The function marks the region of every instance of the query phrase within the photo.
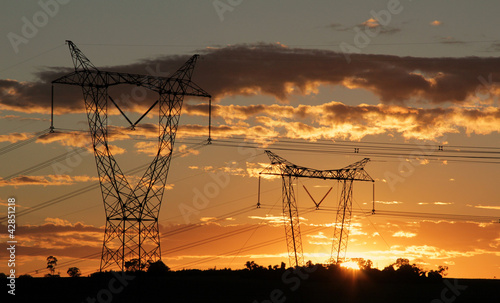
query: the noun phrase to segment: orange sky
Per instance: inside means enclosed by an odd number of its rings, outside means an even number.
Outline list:
[[[266,266],[288,261],[281,211],[281,179],[263,179],[261,186],[262,209],[256,208],[258,173],[270,163],[263,150],[268,149],[298,165],[322,169],[339,169],[368,156],[366,170],[375,181],[375,214],[371,216],[372,184],[356,182],[354,186],[353,218],[348,248],[348,257],[370,259],[380,269],[403,257],[429,270],[441,265],[449,266],[449,276],[467,278],[500,278],[500,189],[495,183],[498,178],[500,66],[500,49],[496,34],[498,3],[490,2],[480,5],[463,0],[446,3],[405,1],[387,25],[374,18],[371,12],[386,9],[387,0],[362,5],[351,1],[311,3],[292,0],[285,2],[244,1],[222,15],[208,1],[198,5],[188,2],[118,5],[112,1],[88,6],[75,1],[65,6],[26,44],[14,45],[9,41],[0,45],[0,160],[0,218],[6,215],[8,197],[17,199],[17,272],[41,276],[47,273],[45,259],[50,255],[57,256],[62,276],[70,266],[78,266],[85,275],[99,269],[105,217],[81,90],[76,87],[55,86],[55,132],[38,137],[34,134],[50,127],[50,82],[72,70],[71,58],[64,40],[71,38],[97,67],[107,70],[162,76],[170,75],[195,52],[201,54],[192,80],[212,95],[212,145],[204,145],[208,135],[208,100],[188,97],[185,101],[159,220],[163,261],[171,268],[242,268],[249,259]],[[305,259],[321,263],[330,258],[335,211],[340,196],[338,183],[300,178],[297,191]],[[135,184],[157,148],[157,108],[152,111],[133,132],[126,121],[110,104],[109,113],[109,146],[130,183]],[[139,87],[124,85],[110,88],[109,93],[134,122],[154,103],[155,95]],[[23,16],[31,17],[40,9],[37,4],[5,3],[0,12],[10,12],[1,18],[0,36],[21,32]],[[318,200],[332,187],[332,192],[317,211],[303,186]],[[0,225],[1,251],[6,252],[7,226]],[[359,30],[371,32],[369,42],[359,46]],[[6,254],[1,253],[0,272],[8,272]],[[357,51],[345,52],[345,43],[357,46]],[[114,16],[97,12],[118,12]]]
[[[281,183],[279,179],[263,180],[261,186],[262,208],[256,209],[257,187],[256,168],[269,162],[260,151],[247,148],[235,149],[220,147],[216,143],[174,160],[160,219],[162,239],[162,254],[164,262],[173,269],[192,268],[242,268],[246,261],[253,260],[262,265],[278,264],[282,261],[288,262],[281,215]],[[436,269],[438,265],[450,266],[450,277],[493,278],[499,271],[497,249],[499,244],[498,223],[473,222],[458,218],[432,219],[388,216],[384,211],[403,211],[466,214],[481,216],[494,216],[495,206],[464,204],[453,192],[456,183],[467,177],[455,173],[454,165],[433,162],[417,167],[416,171],[392,191],[382,177],[399,163],[374,160],[365,168],[376,181],[376,208],[380,215],[361,215],[360,210],[371,210],[371,184],[359,182],[355,183],[353,208],[354,214],[349,240],[348,257],[360,257],[371,260],[381,269],[400,257],[405,257],[427,269]],[[71,264],[80,267],[85,274],[98,270],[104,223],[102,204],[98,188],[18,218],[17,240],[21,243],[18,252],[18,267],[31,274],[44,275],[45,257],[52,254],[60,260],[62,274]],[[323,263],[330,257],[336,204],[339,197],[339,188],[335,182],[300,179],[297,191],[305,259]],[[20,180],[17,186],[3,186],[1,190],[9,189],[18,200],[18,213],[29,209],[26,205],[47,201],[79,188],[97,183],[95,179],[76,172],[82,170],[92,172],[92,155],[83,153],[78,166],[73,168],[71,177],[45,175],[46,182]],[[359,156],[313,154],[304,164],[308,165],[322,159],[331,159],[337,163],[334,167],[346,166]],[[204,194],[207,184],[223,184],[204,208],[197,209],[194,201]],[[312,202],[303,189],[304,184],[318,201],[331,186],[333,191],[322,204],[322,210],[314,210]],[[423,186],[427,185],[434,194],[422,192],[414,188],[412,180],[424,179],[418,183]],[[436,188],[424,180],[427,174],[434,171],[443,174],[434,180]],[[307,153],[288,153],[289,160],[298,163]],[[199,165],[218,154],[223,164]],[[138,152],[136,158],[147,161],[148,157]],[[467,193],[462,193],[463,198],[468,202]],[[457,179],[451,182],[449,176],[453,176]]]

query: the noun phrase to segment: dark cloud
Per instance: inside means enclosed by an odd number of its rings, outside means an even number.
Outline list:
[[[461,103],[480,92],[487,92],[490,88],[480,84],[479,77],[489,77],[495,80],[500,78],[500,58],[481,58],[475,57],[453,58],[426,58],[360,54],[348,54],[351,60],[349,64],[344,54],[325,50],[288,48],[281,45],[259,44],[255,45],[238,45],[205,50],[196,67],[193,78],[196,83],[216,98],[234,95],[247,95],[266,94],[285,102],[291,93],[306,94],[319,85],[342,85],[352,88],[361,88],[372,92],[379,96],[382,102],[393,103],[421,102],[438,104],[449,103]],[[0,80],[0,107],[26,112],[47,112],[50,108],[50,82],[55,79],[71,71],[71,68],[54,68],[38,73],[38,81],[26,83],[13,80]],[[170,74],[187,60],[188,56],[169,56],[143,61],[125,66],[103,67],[102,70],[125,71],[132,73],[165,75]],[[142,112],[152,104],[155,95],[136,87],[125,86],[109,90],[112,96],[124,109]],[[80,112],[84,110],[81,91],[76,87],[66,87],[58,86],[56,90],[56,107],[59,111]]]

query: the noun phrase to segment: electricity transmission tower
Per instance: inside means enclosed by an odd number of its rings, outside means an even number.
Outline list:
[[[343,168],[334,170],[320,170],[299,166],[292,163],[266,149],[266,153],[270,159],[271,163],[268,167],[261,171],[259,175],[274,175],[282,177],[282,201],[285,231],[290,266],[302,266],[304,262],[298,210],[293,185],[293,178],[314,178],[326,180],[337,180],[342,182],[342,190],[338,206],[331,256],[330,262],[342,262],[345,258],[347,247],[350,224],[352,212],[352,203],[353,181],[374,181],[363,168],[370,159],[366,158]],[[260,178],[259,181],[259,199],[258,206],[260,206]],[[318,209],[322,199],[316,206]]]
[[[83,94],[104,205],[106,218],[106,223],[100,267],[101,271],[117,266],[123,271],[127,260],[136,260],[140,267],[148,262],[154,262],[161,259],[160,240],[158,218],[168,172],[170,164],[184,96],[212,97],[190,80],[198,55],[194,55],[170,77],[163,77],[102,71],[95,67],[73,42],[67,40],[75,70],[71,73],[53,81],[52,84],[63,84],[81,86]],[[117,107],[131,125],[133,129],[141,119],[157,105],[159,106],[159,127],[158,150],[155,157],[136,186],[132,187],[113,156],[108,145],[107,115],[108,99]],[[129,84],[139,86],[158,93],[158,100],[133,124],[108,94],[108,87],[121,84]]]

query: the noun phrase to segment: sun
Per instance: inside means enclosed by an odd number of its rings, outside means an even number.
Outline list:
[[[356,270],[360,270],[360,268],[358,264],[358,263],[351,261],[347,261],[349,262],[344,262],[339,266],[349,269]]]

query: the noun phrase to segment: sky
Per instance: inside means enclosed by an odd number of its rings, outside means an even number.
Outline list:
[[[205,145],[208,135],[208,100],[204,98],[185,98],[176,143],[159,218],[163,261],[172,269],[193,268],[242,268],[248,259],[265,266],[287,262],[287,250],[282,219],[280,178],[262,179],[260,198],[263,206],[258,209],[258,173],[270,163],[263,150],[268,149],[293,163],[318,169],[336,169],[370,157],[365,169],[375,181],[375,212],[372,216],[373,184],[356,181],[354,185],[353,215],[347,257],[369,259],[381,269],[402,257],[428,270],[448,265],[450,278],[500,278],[500,208],[498,178],[500,66],[499,20],[496,15],[500,4],[493,1],[314,1],[263,1],[233,0],[187,1],[95,1],[45,0],[37,1],[3,1],[0,5],[0,151],[0,215],[6,218],[8,198],[16,198],[16,270],[39,277],[47,273],[45,259],[51,254],[59,260],[58,270],[65,277],[67,268],[77,265],[85,275],[98,270],[105,222],[103,203],[80,88],[55,85],[54,110],[54,133],[37,136],[50,127],[51,81],[74,70],[66,40],[72,40],[98,69],[169,77],[192,55],[200,54],[192,80],[212,95],[212,145]],[[337,182],[299,178],[296,187],[305,259],[324,263],[330,256],[340,186]],[[119,164],[131,182],[138,182],[139,171],[152,160],[156,147],[158,114],[155,108],[133,132],[117,110],[109,104],[109,144]],[[108,91],[132,120],[139,118],[154,102],[155,95],[141,88],[123,85]],[[2,240],[0,272],[7,272],[6,242]],[[317,211],[305,188],[317,202],[333,187],[332,191]],[[2,239],[7,239],[7,226],[2,222]]]

